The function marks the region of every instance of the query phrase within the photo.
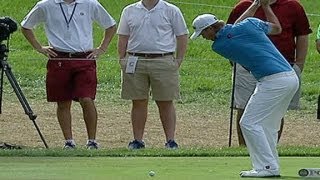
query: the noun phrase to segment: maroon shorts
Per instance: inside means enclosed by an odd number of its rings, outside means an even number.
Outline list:
[[[50,102],[67,101],[72,100],[76,100],[87,97],[95,99],[97,84],[96,68],[96,64],[95,60],[72,60],[72,57],[67,60],[49,60],[47,64],[46,90],[47,94],[47,100]]]

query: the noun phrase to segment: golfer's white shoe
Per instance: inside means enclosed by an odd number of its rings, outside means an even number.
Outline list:
[[[273,169],[275,170],[269,169],[261,169],[263,170],[258,170],[242,171],[240,172],[240,176],[243,177],[262,177],[260,178],[267,177],[280,177],[280,173],[279,170]]]

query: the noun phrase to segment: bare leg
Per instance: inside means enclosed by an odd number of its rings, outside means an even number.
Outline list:
[[[96,138],[97,120],[97,113],[94,102],[91,98],[80,98],[79,101],[81,105],[83,112],[83,116],[86,126],[87,131],[88,139],[94,139]]]
[[[174,140],[176,124],[176,114],[174,105],[172,101],[156,101],[159,110],[160,118],[162,123],[166,138],[167,142],[169,140]]]
[[[236,117],[237,123],[237,130],[238,138],[239,146],[246,146],[246,144],[243,136],[242,131],[240,127],[240,121],[244,111],[243,109],[238,109],[237,112],[237,119]]]
[[[73,138],[72,136],[71,119],[71,114],[70,109],[72,102],[73,101],[64,101],[62,102],[57,102],[57,115],[58,121],[59,123],[64,136],[65,140],[68,140]]]
[[[133,100],[132,99],[131,121],[132,119],[133,135],[135,140],[141,141],[143,138],[144,131],[145,125],[147,118],[148,104],[148,100],[146,99],[142,100]]]

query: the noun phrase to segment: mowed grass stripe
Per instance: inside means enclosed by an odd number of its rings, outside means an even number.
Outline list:
[[[155,174],[153,178],[167,180],[171,179],[174,180],[199,179],[203,180],[210,179],[240,179],[238,173],[242,170],[250,169],[249,157],[220,157],[202,158],[182,157],[178,158],[168,157],[124,157],[120,158],[100,157],[89,158],[77,157],[65,158],[67,157],[55,158],[45,157],[23,158],[19,157],[13,158],[0,157],[0,179],[85,179],[107,179],[118,180],[123,179],[138,180],[151,178],[147,173],[154,170]],[[283,157],[280,158],[282,179],[298,179],[297,173],[299,169],[309,167],[315,167],[319,166],[320,158],[311,158]]]

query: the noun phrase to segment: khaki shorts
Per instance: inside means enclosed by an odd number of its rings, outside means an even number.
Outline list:
[[[179,98],[179,77],[178,64],[172,55],[161,57],[148,59],[141,57],[138,59],[135,71],[133,74],[127,74],[122,70],[125,69],[128,57],[121,61],[122,75],[122,83],[121,98],[126,99],[135,100],[148,99],[151,93],[153,100],[162,101],[171,101]],[[151,86],[151,91],[149,90]]]
[[[241,66],[241,65],[237,64],[236,67],[235,89],[234,96],[234,105],[233,107],[237,109],[244,109],[250,97],[253,93],[255,89],[257,81],[254,77],[254,76]],[[300,104],[299,101],[301,94],[301,87],[300,89],[301,83],[301,72],[300,68],[296,65],[294,65],[293,68],[295,71],[299,79],[299,88],[292,99],[288,108],[290,110],[296,110],[300,108]]]

